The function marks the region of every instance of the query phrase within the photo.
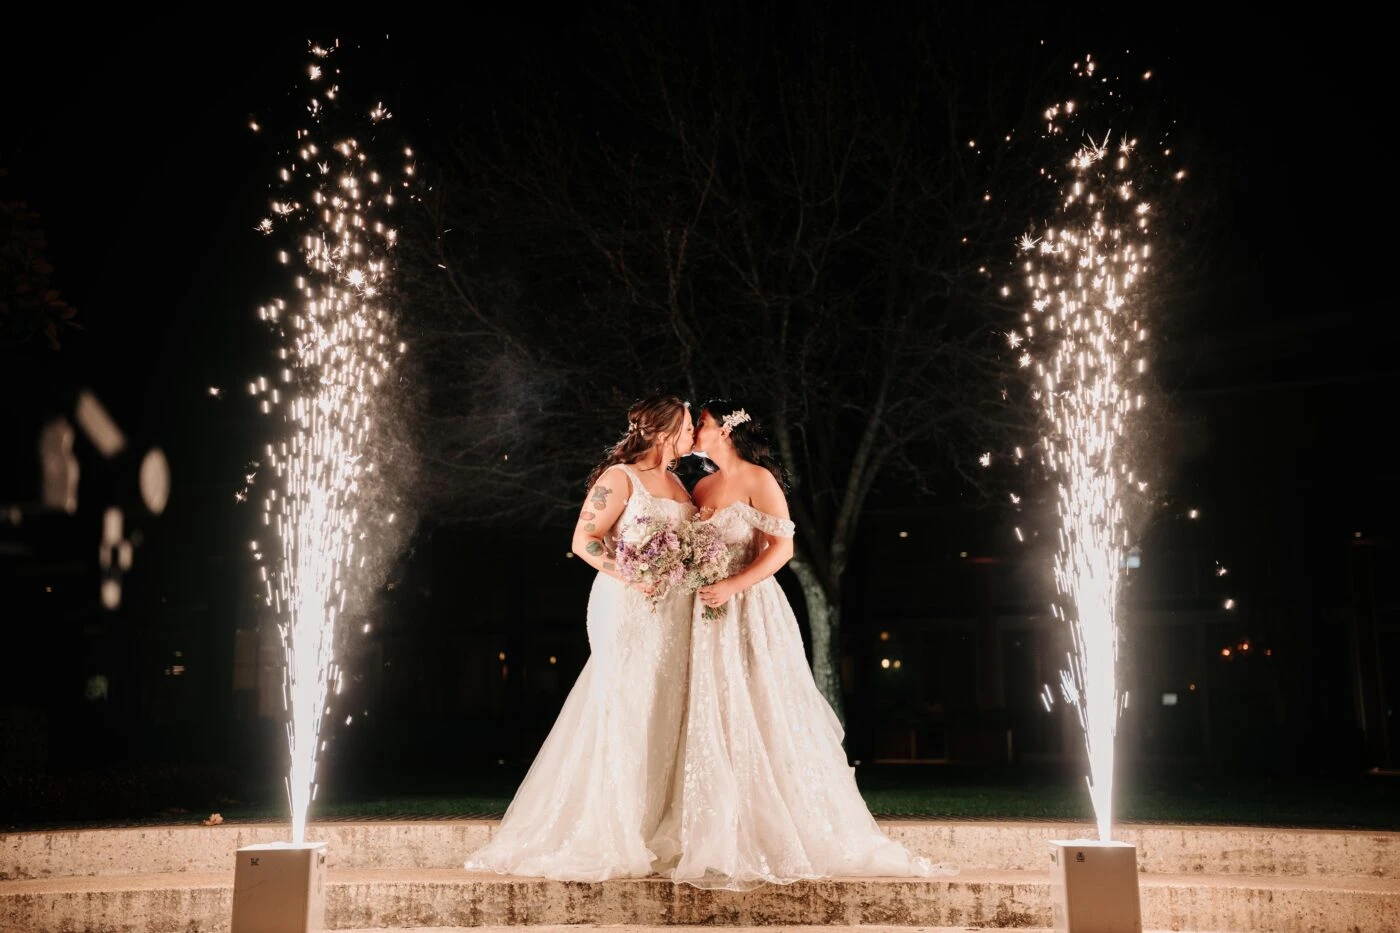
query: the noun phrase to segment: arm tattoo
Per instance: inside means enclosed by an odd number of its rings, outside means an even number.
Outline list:
[[[589,533],[592,533],[596,531],[596,526],[594,522],[589,522],[584,526],[584,530]]]
[[[606,561],[604,564],[604,569],[610,571],[615,570],[616,566],[614,562],[610,561]]]
[[[593,521],[597,516],[592,512],[587,510],[583,510],[581,514],[581,520],[588,522],[589,521]]]
[[[602,543],[596,540],[592,540],[587,543],[585,549],[588,554],[595,557],[601,555],[603,551]]]
[[[592,503],[595,508],[601,511],[607,507],[607,500],[612,491],[609,487],[599,485],[593,490],[592,497]]]

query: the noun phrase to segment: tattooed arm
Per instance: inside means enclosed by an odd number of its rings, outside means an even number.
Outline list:
[[[604,538],[618,520],[631,494],[631,484],[626,474],[620,469],[609,469],[600,476],[586,498],[573,534],[572,549],[574,554],[599,571],[620,580],[613,557],[608,551]]]

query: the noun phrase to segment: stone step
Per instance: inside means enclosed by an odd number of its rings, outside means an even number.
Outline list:
[[[577,924],[567,925],[532,926],[527,929],[532,933],[591,933],[598,930],[607,933],[713,933],[715,928],[710,926],[666,926]],[[967,933],[968,927],[889,926],[871,925],[837,926],[783,926],[780,933]],[[481,927],[438,927],[386,928],[343,930],[337,933],[393,933],[397,930],[411,930],[415,933],[522,933],[522,928],[517,926],[485,926]],[[726,926],[723,933],[775,933],[775,928],[770,926]],[[1021,928],[1020,933],[1053,933],[1049,928]]]
[[[955,927],[850,925],[829,926],[785,926],[779,929],[769,926],[730,926],[724,928],[724,933],[968,933],[971,928],[964,926]],[[528,928],[529,933],[623,933],[714,933],[715,927],[686,926],[603,925],[581,924],[575,925],[536,926]],[[455,933],[522,933],[522,927],[450,927],[387,928],[343,930],[336,933]],[[1018,933],[1054,933],[1050,928],[1019,928]],[[1142,933],[1169,933],[1165,931],[1147,930]],[[1233,931],[1211,931],[1211,933],[1233,933]]]
[[[1044,871],[968,871],[948,879],[834,879],[736,892],[702,890],[657,879],[622,880],[588,884],[476,874],[454,869],[341,870],[328,874],[327,924],[330,929],[397,929],[594,924],[670,927],[677,925],[732,926],[848,925],[1008,928],[1046,927],[1050,924],[1049,877]],[[1325,933],[1394,930],[1400,913],[1400,883],[1390,879],[1146,874],[1139,875],[1144,928],[1180,931],[1263,931],[1270,933]],[[140,874],[0,882],[0,930],[87,931],[94,933],[222,933],[228,930],[232,900],[232,873]]]
[[[969,933],[970,927],[888,926],[867,925],[837,926],[783,926],[779,932],[774,927],[740,926],[724,927],[724,933]],[[715,927],[678,926],[604,925],[581,924],[577,925],[536,926],[528,928],[529,933],[627,933],[713,933]],[[336,933],[423,933],[521,933],[522,927],[449,927],[389,928],[343,930]],[[1019,928],[1018,933],[1054,933],[1050,928]],[[1168,933],[1168,931],[1146,930],[1142,933]],[[1234,931],[1211,931],[1211,933],[1234,933]]]
[[[570,925],[535,926],[528,928],[530,933],[644,933],[713,933],[715,927],[678,926],[606,925],[580,924]],[[968,927],[888,926],[865,925],[857,926],[783,926],[780,933],[967,933]],[[397,933],[410,930],[414,933],[521,933],[521,927],[444,927],[390,928],[343,930],[337,933]],[[777,933],[774,927],[732,926],[724,928],[724,933]],[[1053,933],[1049,928],[1021,928],[1019,933]],[[1166,933],[1166,931],[1144,931],[1144,933]]]
[[[1137,845],[1140,870],[1147,873],[1400,878],[1400,833],[1237,827],[1126,825],[1117,829],[1116,838]],[[195,825],[0,834],[0,880],[44,879],[72,875],[116,875],[142,873],[226,871],[233,863],[233,853],[242,846],[287,839],[285,824],[226,824],[210,827]],[[309,826],[308,838],[329,843],[328,865],[334,869],[456,869],[489,838],[498,823],[484,820],[324,822]],[[960,867],[1006,871],[1046,870],[1049,864],[1048,840],[1081,838],[1094,832],[1085,824],[1052,823],[884,821],[885,831],[919,854]]]

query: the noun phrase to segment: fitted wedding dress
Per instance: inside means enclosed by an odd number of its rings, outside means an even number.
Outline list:
[[[490,843],[467,860],[467,869],[575,881],[593,881],[653,874],[654,835],[668,804],[684,716],[693,594],[675,590],[653,609],[645,595],[600,572],[593,585],[587,611],[587,629],[591,655]],[[693,504],[651,495],[632,468],[618,465],[607,473],[620,486],[616,471],[627,474],[631,494],[605,545],[614,554],[618,533],[628,534],[628,524],[641,515],[659,515],[677,526],[695,513]]]

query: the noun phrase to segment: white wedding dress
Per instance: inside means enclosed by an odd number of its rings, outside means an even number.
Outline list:
[[[741,889],[758,885],[837,876],[924,876],[957,871],[913,855],[882,833],[864,804],[842,746],[843,728],[813,679],[794,614],[779,584],[771,576],[730,599],[724,618],[706,622],[700,602],[695,601],[685,734],[672,806],[652,848],[671,866],[672,879],[699,887]],[[738,501],[708,517],[741,556],[739,566],[748,566],[764,544],[764,533],[791,538],[796,526]]]
[[[592,587],[587,613],[590,657],[491,841],[465,863],[468,870],[594,882],[611,878],[644,876],[654,873],[653,837],[668,804],[684,715],[693,594],[673,590],[654,610],[645,595],[600,572]],[[677,526],[695,512],[694,505],[651,495],[631,467],[617,466],[629,478],[632,492],[606,544],[615,553],[617,531],[642,513],[659,514]]]

